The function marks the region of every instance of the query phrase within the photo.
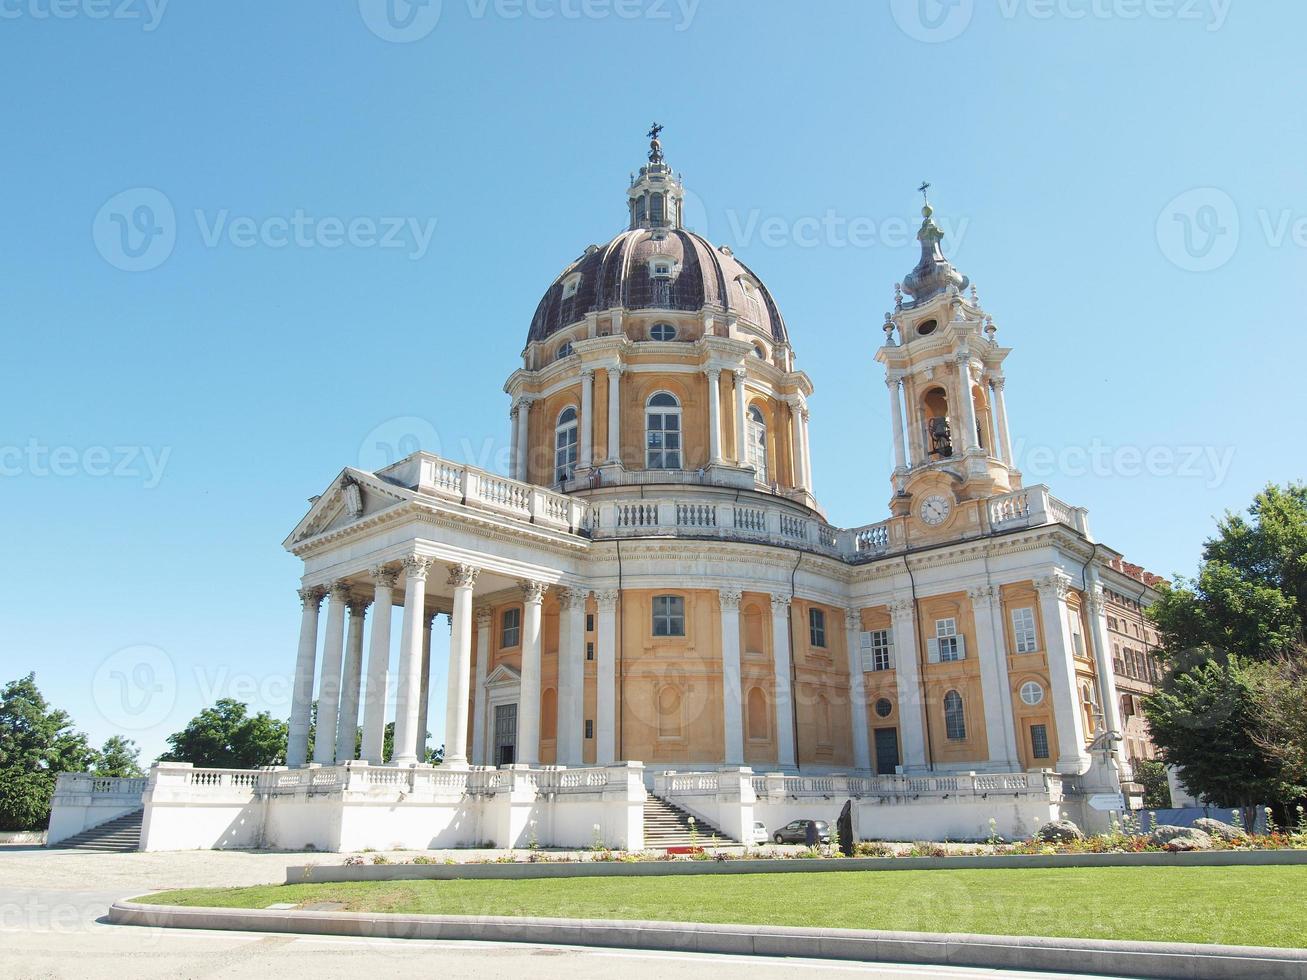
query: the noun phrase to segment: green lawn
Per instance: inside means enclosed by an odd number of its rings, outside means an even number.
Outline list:
[[[1307,947],[1307,867],[1177,868],[1100,868],[892,871],[504,881],[428,881],[306,884],[171,891],[137,899],[159,904],[263,908],[276,903],[340,902],[348,911],[660,920],[1110,939],[1125,939],[1290,947]]]

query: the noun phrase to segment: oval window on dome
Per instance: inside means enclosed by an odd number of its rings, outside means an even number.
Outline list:
[[[667,323],[656,323],[650,330],[650,339],[654,341],[660,341],[665,342],[674,340],[677,334],[676,328],[672,325]]]
[[[569,356],[573,353],[573,345],[571,341],[565,341],[557,350],[556,355],[556,359],[560,360]]]
[[[934,319],[929,319],[918,325],[917,330],[918,335],[922,336],[926,336],[934,332],[937,328],[937,321]]]

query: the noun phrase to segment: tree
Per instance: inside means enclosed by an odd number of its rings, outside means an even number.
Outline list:
[[[160,757],[161,761],[182,761],[205,767],[246,769],[284,763],[288,739],[288,725],[264,712],[248,718],[246,705],[233,699],[221,699],[191,720],[183,730],[172,735],[167,740],[171,750]]]
[[[115,777],[138,777],[143,775],[139,762],[140,750],[134,741],[115,734],[107,739],[93,760],[93,771],[95,775]]]
[[[34,672],[8,683],[0,694],[0,830],[40,829],[48,824],[51,801],[57,774],[65,771],[84,772],[96,754],[84,734],[73,730],[71,720],[65,711],[50,708],[36,685]]]
[[[1301,784],[1307,784],[1307,651],[1300,650],[1271,664],[1259,665],[1251,680],[1254,717],[1258,724],[1254,732],[1254,739],[1260,748],[1281,765],[1287,777]]]
[[[1173,804],[1165,764],[1156,760],[1135,760],[1132,765],[1135,780],[1144,787],[1143,806],[1149,808],[1169,808]]]
[[[1144,706],[1150,731],[1166,762],[1181,768],[1180,779],[1189,791],[1223,805],[1287,803],[1302,795],[1306,781],[1264,744],[1258,694],[1266,688],[1269,669],[1303,642],[1304,615],[1307,611],[1307,484],[1268,487],[1258,494],[1245,517],[1229,513],[1218,522],[1218,534],[1204,543],[1202,564],[1195,579],[1160,588],[1160,598],[1148,612],[1158,628],[1167,674]]]

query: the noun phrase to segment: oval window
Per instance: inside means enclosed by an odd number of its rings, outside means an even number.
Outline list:
[[[1041,704],[1044,698],[1044,689],[1038,682],[1032,681],[1027,681],[1022,686],[1020,690],[1020,695],[1022,702],[1029,706],[1035,706]]]
[[[882,718],[888,717],[893,712],[893,704],[888,698],[879,698],[875,704],[875,710],[877,715]]]
[[[926,336],[934,332],[937,327],[937,321],[934,319],[930,319],[921,323],[917,328],[917,333],[922,336]]]

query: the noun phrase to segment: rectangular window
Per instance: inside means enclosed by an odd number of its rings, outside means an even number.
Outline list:
[[[594,632],[595,628],[595,619],[594,614],[586,613],[585,628],[586,632]]]
[[[1035,724],[1030,727],[1031,748],[1033,759],[1048,759],[1050,755],[1047,726],[1043,724]]]
[[[1016,653],[1032,653],[1038,649],[1036,627],[1033,609],[1028,607],[1013,609],[1011,614]]]
[[[664,596],[655,596],[653,600],[653,636],[658,637],[685,637],[685,599],[680,596]]]
[[[584,738],[588,740],[593,739],[594,735],[594,724],[593,720],[587,719],[584,726]]]
[[[1085,647],[1081,624],[1080,615],[1077,610],[1068,610],[1070,623],[1070,629],[1074,656],[1085,657]]]
[[[954,662],[962,659],[962,647],[957,631],[956,620],[952,618],[936,620],[936,635],[935,640],[938,651],[938,662]]]
[[[826,648],[826,634],[825,613],[822,609],[811,607],[809,611],[810,645],[815,648]]]
[[[521,608],[510,608],[503,613],[501,621],[501,648],[508,648],[520,646],[521,624]]]
[[[892,639],[889,630],[883,629],[860,633],[861,649],[862,671],[886,671],[894,668]]]
[[[593,642],[587,642],[586,647],[586,660],[592,662],[595,658],[595,648]]]

